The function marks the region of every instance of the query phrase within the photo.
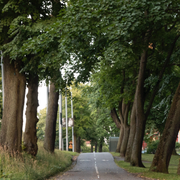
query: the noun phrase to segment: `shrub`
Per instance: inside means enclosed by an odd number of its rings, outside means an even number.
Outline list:
[[[91,152],[91,147],[86,146],[85,142],[81,147],[82,152],[85,153]]]
[[[102,148],[102,152],[109,152],[109,146],[108,145],[104,145]]]
[[[147,153],[150,154],[155,154],[157,147],[159,143],[159,140],[155,141],[153,141],[148,143],[147,146]]]

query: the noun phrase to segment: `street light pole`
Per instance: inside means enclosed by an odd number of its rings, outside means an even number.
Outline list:
[[[65,102],[66,116],[66,151],[68,151],[68,118],[67,105],[67,92],[66,91],[68,90],[65,89]]]
[[[59,150],[62,150],[62,145],[63,147],[62,140],[62,94],[60,90],[59,101]]]
[[[72,91],[71,93],[71,117],[73,122],[72,127],[72,139],[73,151],[74,153],[74,125],[73,112],[73,106],[72,95]]]

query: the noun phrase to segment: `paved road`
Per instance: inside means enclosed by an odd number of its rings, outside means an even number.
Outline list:
[[[136,177],[128,173],[124,170],[116,165],[114,162],[113,156],[109,153],[81,153],[78,158],[77,160],[77,164],[74,167],[74,168],[66,172],[61,176],[55,179],[58,180],[105,180],[141,180],[141,178]]]

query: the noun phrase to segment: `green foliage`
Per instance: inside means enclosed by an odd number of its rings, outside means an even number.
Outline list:
[[[41,110],[40,111],[38,114],[39,121],[38,121],[36,129],[37,129],[37,138],[42,141],[43,139],[44,141],[45,131],[46,117],[47,111],[46,113],[47,109],[48,108],[45,108]]]
[[[108,145],[104,145],[102,148],[102,152],[109,152],[109,148]]]
[[[176,142],[175,147],[176,149],[180,149],[180,143],[178,142]]]
[[[157,147],[159,143],[159,140],[155,140],[157,141],[152,141],[147,144],[147,153],[150,154],[155,154]]]
[[[87,146],[86,146],[85,142],[82,147],[81,145],[81,149],[83,153],[90,153],[91,151],[91,147]]]

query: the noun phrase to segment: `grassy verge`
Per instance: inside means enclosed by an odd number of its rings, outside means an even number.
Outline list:
[[[40,144],[37,156],[33,159],[31,156],[24,153],[23,152],[22,157],[14,158],[10,157],[8,154],[1,150],[0,151],[0,179],[11,180],[42,180],[63,171],[68,167],[70,166],[72,161],[71,162],[72,155],[77,155],[77,153],[67,152],[63,151],[55,150],[55,153],[53,155],[47,152],[43,149],[42,144]]]
[[[130,163],[125,162],[123,161],[119,161],[115,160],[116,164],[120,167],[126,170],[131,173],[134,173],[141,177],[145,177],[153,179],[164,180],[180,180],[180,176],[176,174],[177,172],[178,163],[180,156],[173,155],[171,158],[170,164],[169,167],[169,174],[165,174],[161,173],[150,172],[149,169],[151,165],[152,160],[154,155],[152,154],[143,154],[142,156],[142,160],[148,162],[143,162],[146,168],[142,168],[130,166]],[[112,153],[113,156],[119,156],[119,154],[117,153]]]

